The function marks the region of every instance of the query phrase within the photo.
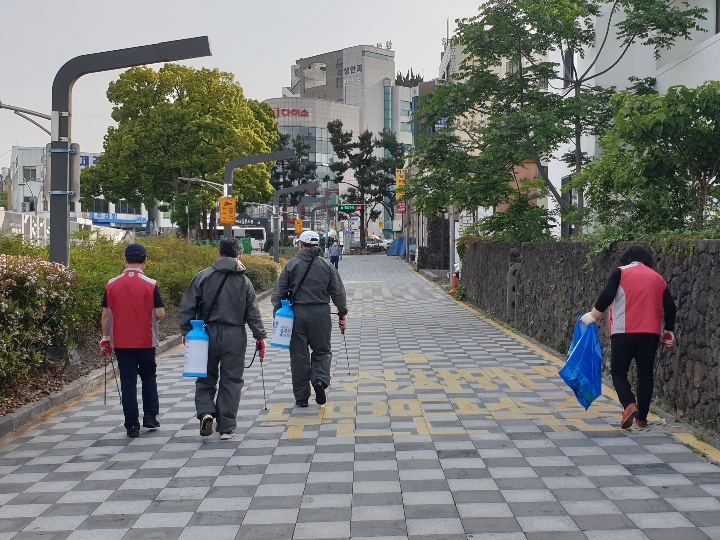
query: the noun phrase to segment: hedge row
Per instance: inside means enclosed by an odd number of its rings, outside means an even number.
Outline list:
[[[70,269],[48,261],[48,249],[24,242],[20,236],[0,236],[0,341],[0,386],[16,378],[26,377],[35,369],[51,358],[46,349],[51,346],[62,347],[76,346],[96,337],[99,328],[101,301],[107,281],[121,273],[124,266],[123,254],[126,243],[115,244],[111,241],[84,231],[73,237],[70,253]],[[198,245],[180,239],[153,237],[139,240],[148,250],[147,276],[158,280],[162,296],[168,306],[177,306],[185,290],[196,273],[212,264],[217,256],[217,247]],[[247,269],[247,274],[258,292],[271,289],[279,274],[280,266],[267,257],[247,255],[242,259]]]

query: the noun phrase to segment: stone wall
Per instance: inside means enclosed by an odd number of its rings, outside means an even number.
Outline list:
[[[589,244],[565,242],[520,245],[482,244],[469,246],[464,258],[461,282],[471,303],[546,345],[562,352],[567,351],[577,317],[591,309],[611,270],[617,266],[620,255],[629,244],[620,244],[608,255],[586,267]],[[656,244],[651,246],[656,262],[656,270],[665,277],[678,308],[676,328],[677,346],[672,353],[662,352],[657,357],[654,395],[662,407],[718,430],[720,426],[720,296],[720,240],[709,240],[663,246]],[[522,266],[517,274],[515,313],[508,309],[508,271],[518,263]],[[609,360],[609,342],[607,332],[607,320],[605,316],[600,322],[606,365]]]
[[[436,218],[427,222],[427,246],[422,246],[418,248],[418,267],[429,269],[448,269],[449,249],[441,249],[442,245],[446,248],[449,244],[449,237],[448,220],[437,216]]]

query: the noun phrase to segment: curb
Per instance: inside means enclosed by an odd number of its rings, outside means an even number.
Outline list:
[[[79,379],[70,383],[61,390],[56,392],[45,398],[24,405],[7,415],[0,418],[0,438],[5,436],[28,424],[40,416],[54,408],[65,403],[74,398],[82,396],[103,384],[104,378],[104,368],[99,368]],[[182,335],[173,335],[159,343],[156,349],[156,355],[161,354],[177,346],[182,344]],[[270,296],[273,289],[256,294],[256,299],[260,301]]]
[[[72,399],[86,394],[103,383],[104,379],[104,368],[98,368],[87,375],[66,385],[62,390],[56,392],[45,398],[24,405],[0,419],[0,438],[28,424],[46,412]],[[161,342],[156,349],[156,354],[161,354],[182,343],[182,336],[174,335]]]

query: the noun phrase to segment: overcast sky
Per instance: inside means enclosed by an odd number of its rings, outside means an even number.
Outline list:
[[[429,80],[436,77],[448,18],[452,35],[456,19],[475,16],[480,0],[204,0],[124,0],[120,2],[104,0],[0,0],[0,102],[50,115],[52,82],[59,68],[70,59],[80,55],[205,35],[209,36],[213,56],[181,62],[197,68],[216,68],[233,73],[248,98],[262,100],[280,96],[282,87],[290,83],[290,67],[296,59],[356,45],[392,42],[392,48],[396,53],[396,69],[404,73],[411,68]],[[74,86],[72,97],[72,142],[78,142],[84,152],[100,152],[107,127],[112,124],[110,104],[105,95],[109,82],[116,79],[122,71],[83,75]],[[49,135],[7,109],[0,109],[0,166],[9,166],[12,146],[43,146],[49,142]],[[37,119],[49,129],[49,121]]]

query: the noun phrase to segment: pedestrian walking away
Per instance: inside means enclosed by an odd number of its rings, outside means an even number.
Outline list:
[[[192,329],[191,320],[204,320],[209,338],[207,377],[196,379],[195,401],[197,417],[200,421],[200,436],[210,436],[213,432],[213,422],[216,421],[216,430],[223,440],[231,439],[235,432],[241,391],[244,383],[244,362],[247,343],[247,335],[245,324],[249,327],[256,342],[255,347],[264,358],[266,332],[263,325],[254,288],[241,261],[242,249],[235,239],[225,239],[220,244],[218,255],[212,266],[197,274],[184,294],[179,309],[179,322],[182,335],[186,335]]]
[[[335,266],[336,269],[339,269],[339,261],[342,260],[342,249],[338,243],[334,243],[329,247],[329,251],[328,251],[331,264]]]
[[[121,275],[110,280],[106,287],[102,302],[101,326],[103,335],[100,345],[102,356],[111,356],[114,351],[118,361],[121,382],[124,423],[128,436],[133,438],[140,436],[139,410],[137,398],[137,377],[141,378],[143,409],[143,426],[151,430],[159,428],[159,403],[156,376],[155,349],[158,343],[158,321],[165,316],[164,304],[156,281],[145,276],[144,271],[147,261],[147,251],[143,245],[131,244],[124,249],[125,269]]]
[[[583,315],[581,319],[584,324],[594,324],[609,306],[609,328],[611,339],[611,377],[619,399],[624,409],[621,418],[621,427],[628,430],[634,423],[639,427],[645,427],[652,397],[654,378],[653,370],[656,353],[662,335],[662,346],[669,350],[673,348],[676,311],[676,306],[664,278],[653,269],[654,262],[650,251],[642,245],[630,246],[620,257],[620,266],[610,273],[605,287],[591,311]],[[637,402],[628,379],[629,366],[634,358],[637,369]]]
[[[319,256],[319,235],[313,231],[305,231],[300,236],[299,241],[300,249],[297,255],[286,264],[281,273],[272,294],[273,315],[281,308],[281,300],[290,299],[295,317],[290,343],[290,355],[293,389],[296,405],[300,407],[307,407],[312,385],[318,405],[326,404],[326,390],[330,384],[330,372],[332,359],[331,344],[332,324],[330,306],[330,300],[336,306],[339,318],[339,327],[344,331],[346,327],[347,305],[345,289],[337,269]]]

